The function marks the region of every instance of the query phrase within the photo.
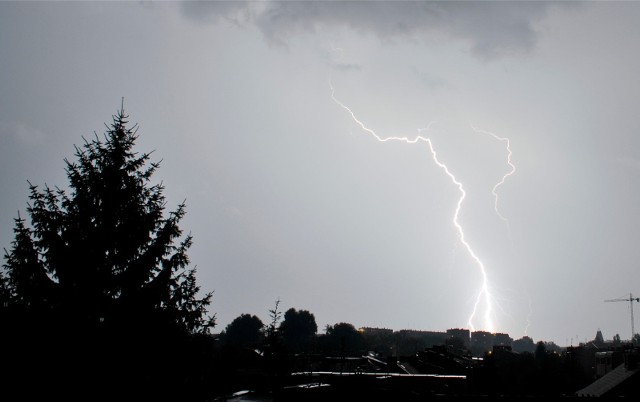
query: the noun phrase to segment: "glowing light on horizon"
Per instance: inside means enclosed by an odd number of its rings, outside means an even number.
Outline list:
[[[453,224],[456,229],[460,241],[470,256],[475,262],[479,268],[482,278],[482,282],[479,290],[470,316],[467,323],[471,331],[475,331],[475,327],[473,323],[478,312],[479,306],[484,303],[485,309],[483,316],[484,318],[483,328],[490,332],[494,332],[494,326],[492,318],[493,310],[493,297],[490,292],[488,276],[484,264],[474,251],[466,239],[464,231],[458,220],[461,208],[466,196],[466,192],[461,182],[457,180],[455,176],[444,163],[439,160],[431,139],[422,135],[423,132],[428,130],[433,123],[430,123],[426,128],[418,129],[418,134],[412,139],[405,136],[397,136],[381,137],[373,130],[367,127],[363,122],[359,120],[351,109],[336,98],[334,86],[329,82],[331,90],[331,97],[335,103],[348,112],[354,122],[364,131],[368,133],[379,142],[399,141],[409,144],[416,144],[420,142],[426,143],[430,151],[433,160],[436,165],[443,170],[460,192],[460,197],[457,202],[453,218]],[[496,189],[499,185],[494,186],[494,194]]]

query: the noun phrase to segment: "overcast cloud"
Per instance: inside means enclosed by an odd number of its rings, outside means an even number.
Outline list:
[[[319,327],[343,321],[359,326],[437,330],[466,327],[482,284],[481,270],[462,244],[452,218],[462,192],[434,161],[426,143],[379,142],[332,99],[332,92],[366,127],[382,137],[403,136],[414,138],[423,127],[437,155],[467,192],[458,217],[469,245],[484,264],[494,301],[491,316],[496,331],[564,344],[592,339],[599,328],[607,339],[630,336],[629,303],[606,303],[602,300],[639,293],[640,227],[640,79],[640,2],[524,2],[0,2],[0,247],[10,247],[13,218],[25,211],[28,193],[27,182],[65,186],[64,157],[73,157],[73,145],[102,130],[125,97],[125,108],[140,127],[138,149],[163,160],[156,177],[165,183],[169,210],[186,198],[188,212],[181,226],[195,238],[190,254],[203,291],[215,291],[211,310],[218,315],[220,330],[242,313],[258,314],[265,322],[276,298],[287,308],[307,309],[316,315]],[[511,170],[505,141],[508,137],[516,170],[497,188],[499,215],[492,189]],[[483,305],[472,321],[477,329],[487,329]]]
[[[462,1],[440,2],[412,1],[353,1],[335,2],[331,1],[303,2],[298,1],[264,2],[235,1],[231,2],[182,2],[182,10],[185,16],[198,22],[214,23],[224,19],[240,24],[256,24],[268,41],[286,44],[291,35],[304,34],[314,34],[322,31],[340,28],[347,28],[359,33],[376,35],[380,40],[412,41],[423,44],[433,41],[458,40],[466,42],[474,55],[482,59],[489,59],[528,53],[536,47],[537,34],[534,25],[546,15],[549,8],[572,4],[536,1],[502,2],[485,1],[476,2]]]

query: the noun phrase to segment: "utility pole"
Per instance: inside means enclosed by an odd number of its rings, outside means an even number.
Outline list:
[[[629,302],[630,306],[631,322],[631,342],[633,342],[634,337],[635,333],[634,324],[633,305],[633,301],[640,302],[640,298],[634,298],[632,294],[630,292],[629,298],[625,298],[604,300],[606,302],[618,302],[622,301]]]

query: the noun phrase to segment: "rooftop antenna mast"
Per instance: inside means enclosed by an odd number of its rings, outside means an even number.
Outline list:
[[[630,298],[625,298],[613,299],[603,300],[606,302],[620,302],[622,301],[629,302],[630,306],[631,322],[631,342],[633,342],[635,333],[634,324],[633,306],[633,302],[640,302],[640,298],[634,298],[632,294],[630,292],[629,297]]]

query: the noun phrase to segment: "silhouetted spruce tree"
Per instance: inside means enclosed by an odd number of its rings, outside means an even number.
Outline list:
[[[150,154],[134,152],[138,126],[128,127],[128,117],[121,109],[114,117],[103,138],[96,136],[75,149],[75,162],[65,159],[69,190],[45,186],[42,190],[30,183],[28,211],[31,226],[20,216],[15,219],[14,238],[10,251],[5,250],[5,275],[1,278],[2,319],[14,336],[13,341],[32,342],[23,349],[55,368],[51,357],[62,359],[91,355],[81,362],[90,365],[96,360],[106,360],[96,364],[111,380],[128,379],[127,370],[141,382],[167,376],[188,383],[187,376],[176,375],[176,371],[185,369],[175,367],[160,375],[134,371],[143,367],[148,368],[159,362],[178,362],[180,353],[185,353],[188,337],[207,333],[215,319],[206,314],[212,293],[199,297],[194,268],[190,270],[187,252],[192,243],[191,235],[184,236],[179,224],[185,213],[184,202],[166,215],[162,184],[152,184],[151,179],[159,164],[150,161]],[[54,350],[66,348],[66,352],[53,356],[49,348],[37,347],[43,338],[59,343],[50,347]],[[110,374],[117,365],[117,375]]]

